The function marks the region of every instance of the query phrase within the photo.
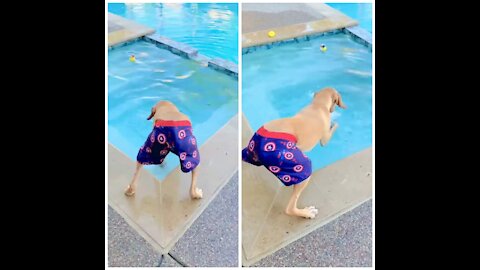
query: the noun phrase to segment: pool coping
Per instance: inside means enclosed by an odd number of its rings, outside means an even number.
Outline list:
[[[368,48],[371,53],[373,49],[372,40],[372,34],[364,29],[357,26],[338,29],[336,29],[320,33],[317,33],[309,35],[301,36],[284,40],[281,40],[266,44],[252,46],[250,47],[242,48],[242,55],[248,54],[260,50],[268,50],[274,47],[279,47],[285,45],[294,43],[307,42],[314,39],[321,37],[332,35],[341,34],[341,33],[349,35],[352,39],[354,41]]]
[[[263,49],[269,49],[287,44],[304,42],[324,36],[342,33],[349,35],[354,41],[367,47],[372,52],[373,50],[372,33],[371,33],[358,25],[358,21],[351,19],[350,17],[338,10],[325,4],[323,4],[327,9],[334,10],[335,17],[345,17],[350,19],[350,21],[332,24],[330,28],[322,28],[305,33],[305,32],[288,35],[283,35],[281,38],[277,37],[272,39],[269,42],[265,41],[255,43],[247,44],[242,43],[242,55]],[[328,16],[322,20],[285,26],[273,30],[287,31],[284,28],[301,25],[305,25],[317,23],[326,20],[331,19]],[[257,35],[261,34],[263,35],[267,35],[268,30],[263,30],[261,31],[253,32],[242,34],[242,40],[244,35],[255,33]]]
[[[242,49],[255,46],[270,45],[287,40],[293,40],[307,36],[311,36],[330,31],[354,26],[358,25],[358,21],[351,18],[340,11],[323,3],[305,3],[304,9],[313,10],[323,17],[321,19],[298,23],[294,23],[277,27],[272,27],[268,29],[259,30],[246,33],[242,33]],[[269,31],[274,31],[276,34],[272,37],[268,36]],[[288,5],[285,2],[284,5]]]
[[[107,25],[109,21],[117,27],[115,31],[108,32],[107,39],[109,47],[113,46],[150,34],[154,33],[155,31],[154,29],[138,23],[132,20],[129,20],[121,16],[108,12],[108,20]]]
[[[130,38],[117,42],[108,45],[108,51],[132,44],[142,40],[154,44],[159,48],[168,50],[174,54],[178,55],[186,59],[189,59],[197,62],[204,66],[208,67],[232,77],[238,80],[238,65],[225,59],[212,57],[208,57],[202,54],[198,53],[198,49],[186,44],[155,33],[154,29],[149,28],[152,31],[144,31],[130,36]],[[135,27],[143,29],[148,27],[139,24],[133,21],[111,13],[108,13],[110,21],[110,15],[117,20],[121,21],[125,25],[134,25]],[[110,39],[110,32],[109,37]]]
[[[140,183],[135,197],[127,197],[123,194],[123,190],[131,179],[135,165],[135,161],[126,156],[123,152],[108,142],[109,167],[108,183],[108,204],[124,218],[126,222],[157,250],[163,254],[168,253],[178,241],[215,198],[222,189],[235,174],[238,170],[238,141],[235,136],[238,132],[238,112],[200,146],[203,161],[200,166],[199,187],[203,189],[204,198],[200,200],[190,200],[188,190],[191,175],[180,172],[180,164],[171,170],[165,178],[160,181],[150,172],[142,168],[140,176]],[[168,208],[172,213],[168,219],[162,211],[157,211],[168,207],[162,204],[169,204]],[[212,162],[213,158],[219,159],[220,166],[216,166]],[[235,143],[232,144],[232,136]],[[222,154],[223,158],[218,158]]]

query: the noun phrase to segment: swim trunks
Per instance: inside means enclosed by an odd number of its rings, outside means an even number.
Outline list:
[[[193,132],[191,124],[189,120],[175,121],[157,120],[153,129],[143,146],[140,149],[137,156],[137,161],[144,165],[157,164],[161,164],[170,151],[179,157],[182,171],[186,173],[194,169],[200,163],[200,155],[197,146],[197,142]]]
[[[248,146],[242,150],[242,160],[257,166],[264,166],[280,180],[284,185],[289,186],[295,184],[299,184],[310,176],[312,172],[311,161],[301,150],[296,147],[297,138],[289,133],[267,131],[263,126],[253,135],[249,142]]]

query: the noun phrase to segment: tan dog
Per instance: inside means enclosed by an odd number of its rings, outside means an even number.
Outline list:
[[[315,93],[314,97],[311,103],[305,107],[293,117],[283,118],[267,122],[263,127],[270,132],[278,132],[290,134],[297,138],[296,147],[303,152],[307,152],[313,149],[319,143],[324,147],[328,142],[337,128],[338,124],[331,125],[331,113],[334,111],[335,105],[345,109],[346,107],[341,98],[340,94],[333,88],[327,87]],[[310,175],[308,178],[297,184],[294,184],[293,192],[285,211],[289,215],[298,216],[306,218],[314,218],[318,211],[315,207],[312,206],[301,209],[297,208],[297,202],[302,192],[310,180]],[[254,162],[258,159],[258,155],[255,154]]]
[[[155,128],[157,121],[173,121],[179,123],[187,121],[190,122],[189,117],[179,111],[177,107],[172,103],[168,101],[160,101],[154,105],[151,110],[151,114],[148,116],[147,120],[153,119],[153,124]],[[196,182],[198,174],[198,167],[196,167],[192,170],[192,176],[191,180],[190,193],[192,199],[200,199],[204,196],[202,190],[196,187]],[[138,161],[138,156],[137,159],[137,163],[135,172],[132,181],[125,191],[125,195],[129,196],[133,196],[135,193],[139,176],[140,169],[144,166],[142,163]],[[163,158],[160,162],[160,165],[163,161]],[[149,140],[148,138],[146,144]],[[142,147],[140,151],[144,148]],[[192,136],[194,138],[192,133],[191,137]],[[194,148],[198,151],[198,149]]]

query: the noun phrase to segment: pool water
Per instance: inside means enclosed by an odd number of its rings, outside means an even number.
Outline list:
[[[199,53],[212,58],[222,58],[237,63],[238,61],[238,5],[235,3],[190,3],[186,4],[176,3],[163,4],[159,3],[150,3],[146,4],[134,3],[108,3],[108,11],[115,14],[137,22],[155,29],[157,34],[162,35],[179,42],[185,43],[199,50]]]
[[[359,22],[359,26],[372,33],[372,3],[326,3],[331,7],[336,9],[348,16],[358,21]]]
[[[184,113],[190,117],[195,135],[200,146],[226,123],[232,117],[237,113],[237,80],[231,77],[195,62],[176,55],[167,50],[161,49],[146,41],[140,41],[132,44],[108,51],[108,141],[134,161],[139,149],[145,141],[153,126],[152,121],[146,120],[150,113],[151,107],[160,100],[170,100]],[[179,165],[178,157],[170,152],[163,168],[157,165],[144,166],[159,179],[163,179],[172,169]],[[128,57],[132,54],[136,54],[136,63],[130,62]]]
[[[309,41],[283,45],[267,50],[259,50],[242,56],[243,74],[242,80],[243,84],[242,109],[254,132],[265,123],[274,119],[292,116],[311,102],[315,92],[327,86],[332,86],[340,92],[342,99],[348,108],[344,110],[337,107],[332,116],[333,122],[338,122],[339,126],[329,143],[324,147],[317,145],[312,151],[306,154],[312,159],[313,170],[317,170],[371,146],[372,142],[372,53],[364,46],[355,42],[346,33],[315,38]],[[319,48],[323,42],[329,49],[324,53]]]

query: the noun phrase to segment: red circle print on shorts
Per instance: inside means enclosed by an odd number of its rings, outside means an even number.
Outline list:
[[[280,168],[276,166],[269,166],[269,170],[273,173],[278,173],[280,170]]]
[[[150,137],[150,141],[153,143],[155,141],[155,137],[153,133]]]
[[[291,181],[291,177],[288,175],[284,175],[282,178],[283,181],[286,182],[290,182]]]
[[[161,158],[160,163],[163,163],[164,159],[162,159]]]
[[[182,152],[180,155],[180,159],[183,160],[187,159],[186,158],[186,152]]]
[[[191,138],[191,143],[192,145],[196,145],[196,141],[195,138]]]
[[[192,153],[192,157],[195,158],[197,157],[197,151],[196,150]]]
[[[152,151],[150,147],[147,147],[146,150],[147,153],[151,153]]]
[[[185,166],[187,169],[191,168],[192,165],[190,161],[188,161],[185,165]]]
[[[289,152],[285,152],[284,155],[285,158],[289,160],[293,159],[294,156],[293,153]]]
[[[296,172],[301,172],[303,170],[303,166],[301,165],[298,165],[294,166],[293,170]]]
[[[251,140],[248,147],[249,150],[252,151],[254,150],[255,142],[252,140]]]
[[[270,142],[266,144],[265,143],[264,150],[267,151],[273,151],[277,148],[276,147],[275,143],[271,142]]]
[[[164,144],[165,144],[166,140],[166,138],[164,134],[162,133],[158,135],[157,139],[159,143]]]
[[[293,148],[294,144],[293,142],[287,142],[286,147],[289,149]]]
[[[160,153],[162,155],[166,155],[168,151],[166,150],[161,150]]]
[[[186,137],[186,133],[185,130],[181,130],[178,132],[178,136],[180,139],[184,139]]]

